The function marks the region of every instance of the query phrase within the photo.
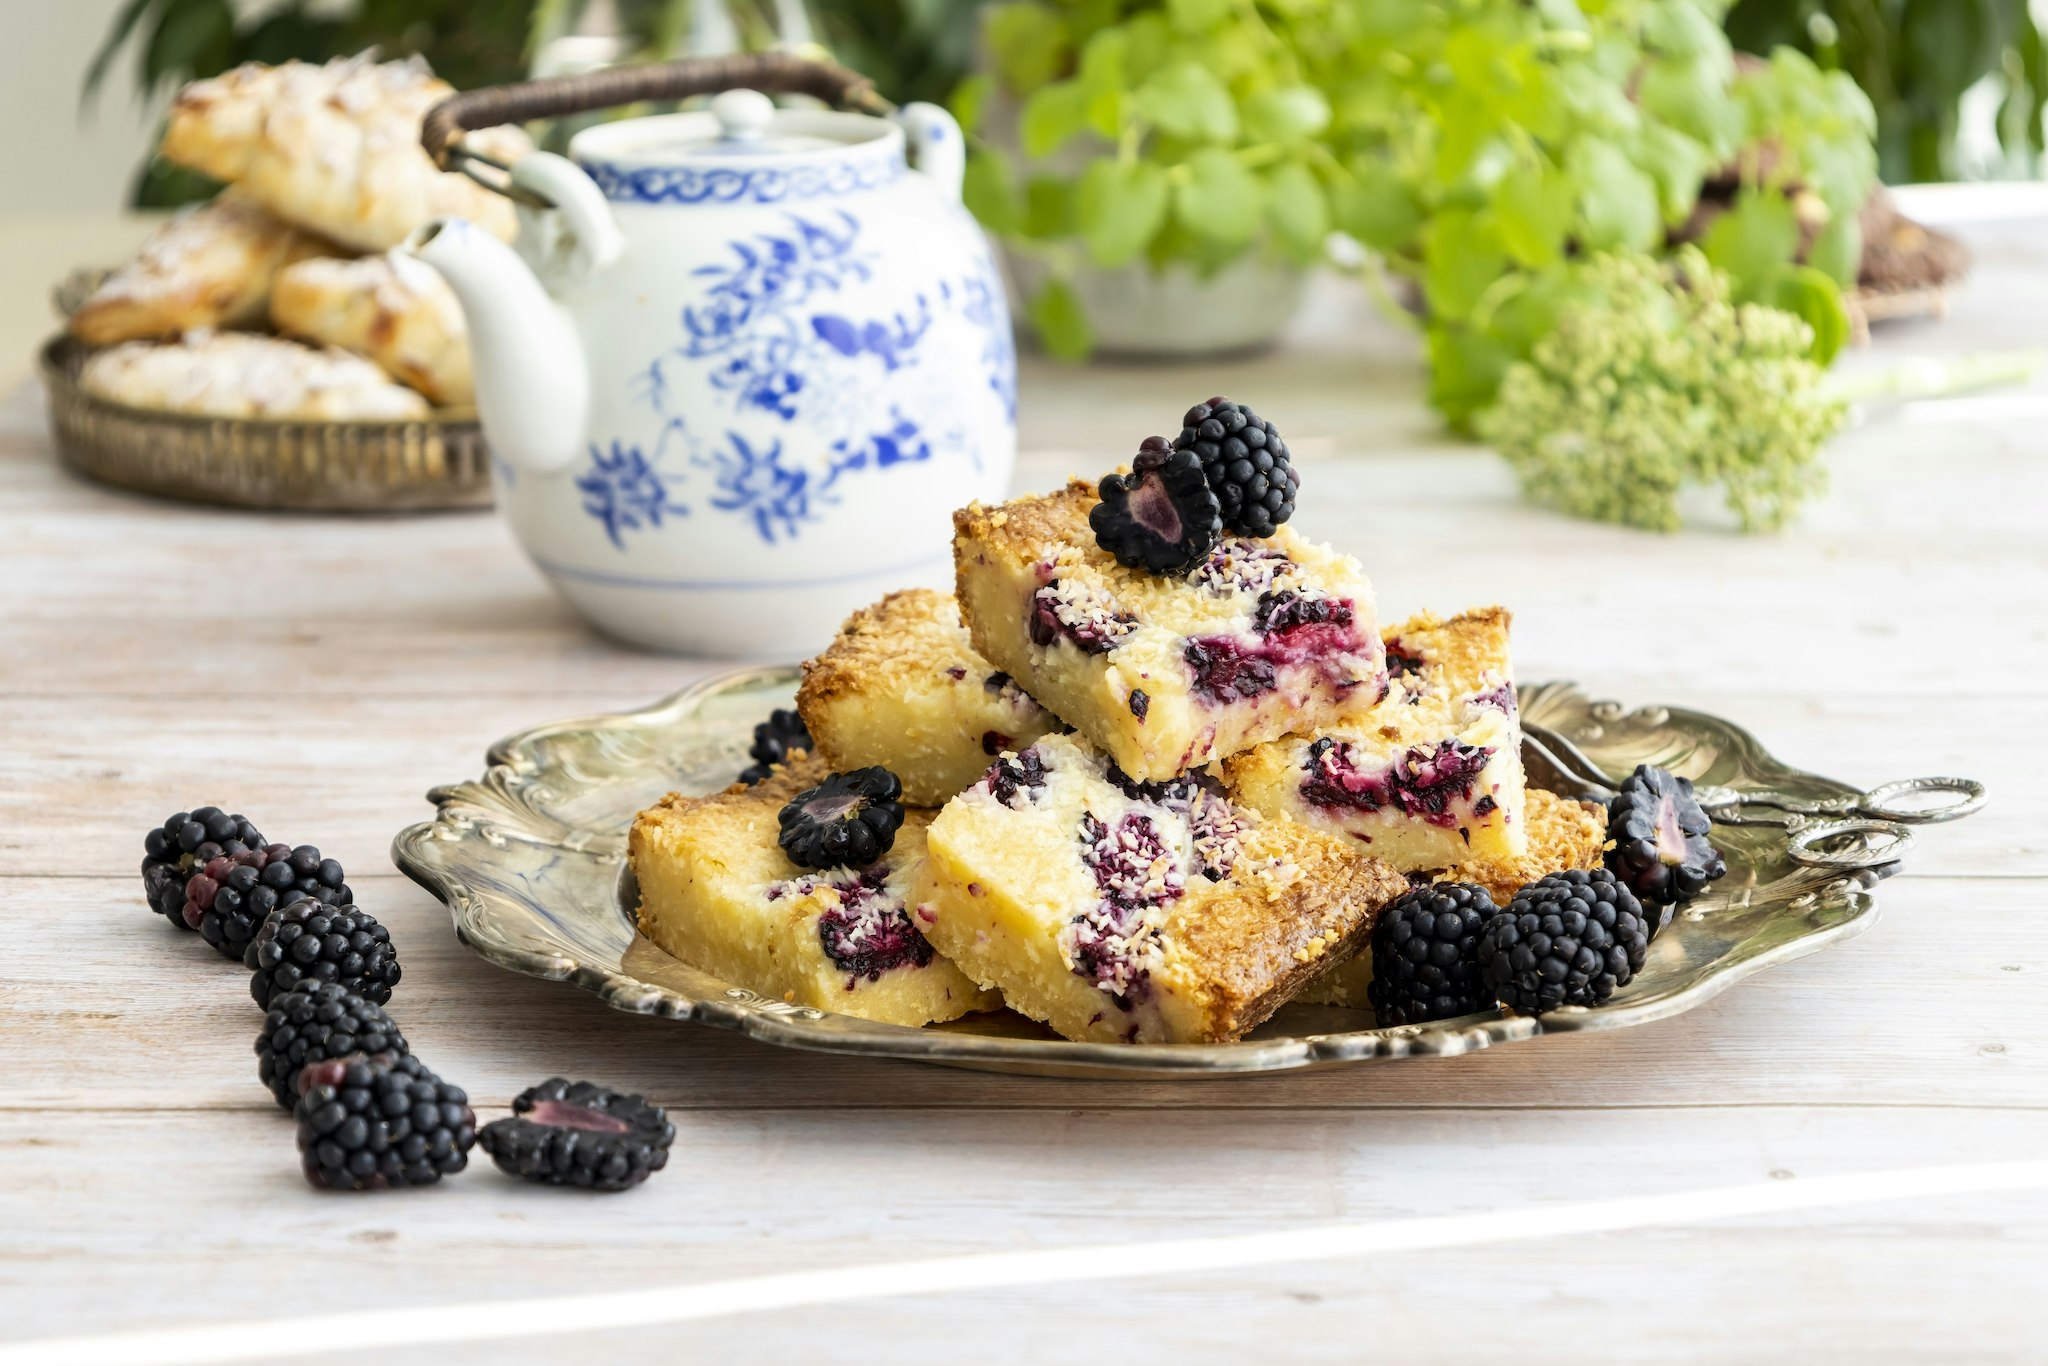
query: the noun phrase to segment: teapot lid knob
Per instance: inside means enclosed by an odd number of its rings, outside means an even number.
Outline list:
[[[751,141],[759,138],[773,121],[776,111],[774,103],[767,94],[747,89],[734,89],[717,94],[710,102],[710,111],[719,122],[725,139],[733,141]]]

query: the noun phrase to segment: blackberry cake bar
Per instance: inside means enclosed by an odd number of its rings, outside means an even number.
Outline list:
[[[875,1020],[914,1026],[997,1007],[1000,998],[979,988],[938,954],[907,916],[906,890],[921,859],[930,811],[908,810],[885,857],[863,868],[809,869],[792,862],[778,844],[779,813],[790,800],[828,777],[830,769],[821,759],[802,755],[755,784],[696,799],[672,794],[637,818],[630,834],[630,860],[640,888],[639,926],[663,951],[714,976],[767,997]]]
[[[807,663],[796,703],[823,759],[839,771],[880,764],[898,775],[908,804],[937,807],[979,779],[997,755],[1023,750],[1059,723],[975,650],[952,596],[928,589],[898,591],[852,615],[823,654]]]
[[[1233,798],[1247,807],[1360,840],[1371,853],[1402,872],[1439,869],[1472,862],[1512,865],[1528,852],[1518,715],[1508,651],[1509,613],[1497,606],[1443,621],[1424,614],[1387,633],[1386,646],[1390,684],[1386,700],[1359,720],[1264,744],[1226,760],[1223,778]]]
[[[1340,839],[1237,808],[1197,777],[1141,784],[1075,737],[1054,734],[991,766],[984,779],[945,805],[927,832],[926,858],[912,893],[914,918],[930,942],[978,983],[1001,992],[1010,1006],[1073,1040],[1139,1043],[1219,1042],[1238,1038],[1272,1014],[1303,984],[1361,944],[1379,910],[1408,887],[1405,879]]]
[[[1089,516],[1101,501],[1096,490],[1078,479],[1061,491],[989,507],[977,504],[955,513],[956,593],[975,648],[1038,701],[1108,753],[1127,774],[1144,782],[1169,779],[1251,746],[1292,733],[1319,732],[1362,718],[1380,700],[1387,685],[1371,587],[1356,560],[1279,528],[1265,538],[1235,535],[1199,540],[1201,558],[1179,573],[1131,568],[1099,544]]]

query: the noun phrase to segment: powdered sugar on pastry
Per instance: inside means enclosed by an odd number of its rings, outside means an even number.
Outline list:
[[[382,64],[360,57],[316,66],[292,61],[273,68],[254,63],[184,87],[172,107],[160,151],[168,160],[240,186],[280,216],[359,250],[378,251],[398,245],[413,228],[438,215],[461,216],[509,240],[517,227],[510,202],[458,174],[439,171],[418,142],[424,113],[455,92],[417,59]],[[508,126],[468,134],[468,145],[493,157],[515,160],[532,149],[529,138]]]
[[[71,317],[69,325],[73,335],[94,346],[244,323],[261,316],[279,270],[294,261],[331,249],[318,239],[286,223],[249,198],[230,190],[208,203],[184,211],[153,232],[131,262],[110,274]]]
[[[271,317],[282,331],[368,357],[391,375],[443,406],[464,406],[473,402],[469,346],[464,316],[457,300],[439,275],[421,262],[402,256],[379,255],[347,260],[319,258],[299,262],[281,273],[272,294]]]
[[[373,364],[338,350],[320,350],[272,337],[234,333],[196,333],[173,343],[129,342],[96,354],[86,361],[79,381],[86,392],[135,407],[220,417],[317,420],[414,420],[430,414],[426,401],[411,390],[392,382]]]

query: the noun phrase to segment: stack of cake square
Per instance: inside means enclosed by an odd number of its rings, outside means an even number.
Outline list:
[[[1358,952],[1380,910],[1416,881],[1455,876],[1502,895],[1546,872],[1598,862],[1601,823],[1579,805],[1525,789],[1504,609],[1414,619],[1382,634],[1370,584],[1357,561],[1281,528],[1268,538],[1226,537],[1191,573],[1163,577],[1127,568],[1098,546],[1087,522],[1096,491],[1079,480],[1057,492],[955,514],[956,595],[902,591],[853,616],[827,651],[807,664],[797,704],[817,748],[765,782],[704,799],[672,797],[636,822],[632,843],[645,933],[672,954],[760,992],[869,1018],[922,1025],[1002,1002],[1073,1040],[1194,1044],[1238,1039],[1292,998],[1362,1006],[1370,956]],[[776,810],[825,773],[873,765],[896,773],[912,811],[884,867],[817,872],[789,865],[773,842]],[[852,897],[895,955],[860,951],[831,900]],[[753,842],[732,836],[736,811],[747,812]],[[795,916],[789,889],[801,883],[811,911]],[[906,929],[925,952],[904,952]]]

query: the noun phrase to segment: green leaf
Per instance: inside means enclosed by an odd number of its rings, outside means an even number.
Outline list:
[[[976,73],[968,76],[959,83],[948,100],[948,108],[965,133],[972,134],[979,132],[989,97],[994,92],[995,83],[993,77],[985,73]]]
[[[1232,6],[1231,0],[1167,0],[1166,9],[1169,20],[1176,29],[1190,35],[1202,34],[1229,17]]]
[[[1073,235],[1075,220],[1075,185],[1070,179],[1048,176],[1030,178],[1026,185],[1023,234],[1036,240],[1055,240]]]
[[[1167,66],[1147,79],[1134,93],[1139,114],[1165,132],[1190,140],[1224,142],[1236,139],[1239,125],[1235,105],[1226,86],[1208,69],[1189,60]]]
[[[1490,211],[1452,209],[1440,213],[1424,230],[1425,260],[1422,284],[1433,317],[1447,321],[1461,320],[1469,315],[1482,296],[1507,269],[1507,258],[1495,215]]]
[[[1258,227],[1264,208],[1262,184],[1229,153],[1216,147],[1199,150],[1184,164],[1185,176],[1174,188],[1175,218],[1193,235],[1227,245],[1239,245],[1249,240]]]
[[[1852,328],[1839,288],[1830,276],[1809,266],[1797,266],[1783,272],[1777,279],[1771,301],[1774,305],[1803,319],[1812,328],[1814,336],[1809,353],[1816,364],[1828,366],[1847,343]]]
[[[1073,290],[1065,281],[1055,278],[1040,289],[1028,306],[1028,316],[1045,350],[1056,359],[1078,361],[1085,358],[1093,348],[1092,330]]]
[[[1644,44],[1654,50],[1679,57],[1729,60],[1730,45],[1715,19],[1695,0],[1660,0],[1645,9],[1641,31]]]
[[[1568,168],[1579,187],[1578,236],[1581,246],[1591,250],[1649,250],[1662,235],[1662,219],[1656,183],[1611,142],[1594,140],[1575,144],[1570,151]]]
[[[1078,79],[1093,97],[1108,93],[1122,93],[1128,88],[1127,73],[1128,35],[1124,29],[1113,27],[1097,31],[1083,45],[1078,71]]]
[[[1078,82],[1069,80],[1041,87],[1025,102],[1020,121],[1021,142],[1026,155],[1035,158],[1046,156],[1088,126],[1088,100],[1086,92]]]
[[[1076,213],[1079,229],[1093,262],[1108,269],[1124,265],[1138,257],[1165,220],[1168,208],[1168,187],[1166,171],[1153,163],[1139,162],[1127,165],[1111,157],[1093,161],[1080,178],[1076,198]]]
[[[1526,267],[1540,268],[1560,261],[1574,203],[1574,187],[1564,174],[1544,165],[1526,162],[1510,170],[1494,187],[1493,204],[1501,239],[1509,254]]]
[[[1743,134],[1744,117],[1740,106],[1729,96],[1727,64],[1704,60],[1650,62],[1641,74],[1635,95],[1640,106],[1658,120],[1708,146],[1718,159],[1732,156]]]
[[[1819,233],[1807,251],[1807,263],[1833,279],[1844,288],[1854,284],[1860,267],[1863,247],[1863,236],[1858,216],[1838,213]]]
[[[1739,194],[1733,208],[1714,221],[1701,242],[1708,260],[1731,276],[1737,287],[1737,298],[1761,299],[1764,287],[1776,278],[1793,257],[1799,243],[1799,228],[1791,203],[1781,192],[1770,190],[1746,189]]]
[[[995,147],[982,147],[969,158],[963,179],[962,196],[967,207],[989,232],[1000,235],[1016,232],[1024,225],[1024,206],[1005,156]]]
[[[167,80],[180,81],[196,76],[216,75],[233,57],[234,16],[225,0],[173,0],[163,13],[142,62],[145,82],[152,86]]]
[[[1493,401],[1512,356],[1497,342],[1486,335],[1461,327],[1434,321],[1428,330],[1426,344],[1430,368],[1429,401],[1456,430],[1469,433],[1474,416]]]
[[[1070,47],[1067,26],[1057,12],[1032,0],[1013,0],[988,7],[983,30],[985,46],[1006,86],[1022,95],[1044,86],[1057,75]]]
[[[1261,91],[1246,101],[1243,118],[1247,137],[1251,142],[1289,145],[1319,134],[1330,123],[1331,111],[1328,102],[1320,91],[1308,85],[1288,85]]]
[[[144,13],[157,0],[126,0],[123,8],[119,11],[90,62],[83,84],[83,93],[88,99],[97,92],[113,59],[137,29]]]
[[[1680,223],[1689,216],[1697,202],[1706,176],[1721,159],[1711,155],[1707,148],[1687,134],[1661,124],[1645,123],[1638,132],[1632,154],[1633,163],[1647,169],[1656,185],[1661,212],[1666,223]]]
[[[1354,176],[1338,183],[1332,192],[1333,208],[1338,227],[1374,250],[1392,252],[1410,245],[1423,219],[1423,212],[1404,180],[1392,168],[1380,163],[1364,163],[1354,167]]]
[[[1298,162],[1289,162],[1272,172],[1267,181],[1267,217],[1277,237],[1296,259],[1308,264],[1319,257],[1330,230],[1329,204],[1319,180],[1308,167]]]

